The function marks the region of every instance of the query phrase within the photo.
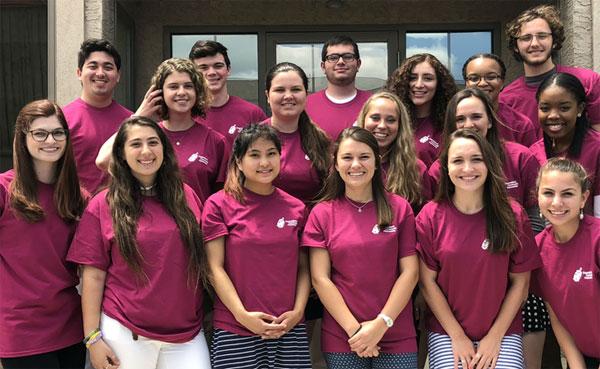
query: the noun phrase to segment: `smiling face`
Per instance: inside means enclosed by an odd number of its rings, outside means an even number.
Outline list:
[[[542,172],[540,180],[538,195],[538,200],[540,211],[545,218],[556,227],[569,226],[578,226],[580,210],[584,208],[589,192],[582,193],[581,185],[577,182],[573,173],[551,170]]]
[[[491,102],[496,103],[504,82],[505,81],[501,78],[502,72],[501,66],[493,59],[480,57],[470,61],[465,70],[467,78],[466,81],[466,87],[473,88],[478,88],[487,94]],[[473,82],[478,78],[479,78],[479,82]]]
[[[127,129],[126,138],[124,145],[124,156],[133,176],[144,186],[149,186],[154,184],[157,173],[163,162],[164,148],[160,139],[156,131],[150,127],[138,125],[133,125]]]
[[[387,98],[377,98],[371,102],[367,113],[364,120],[364,128],[371,132],[376,139],[380,148],[380,152],[385,152],[392,144],[398,135],[399,125],[399,113],[396,104],[391,100]]]
[[[372,180],[376,167],[375,155],[373,151],[367,144],[348,138],[342,141],[339,146],[336,158],[335,167],[346,186],[347,192],[349,188],[357,192],[361,192],[368,188],[370,189],[372,184]]]
[[[77,69],[77,75],[83,87],[82,94],[82,98],[87,102],[94,101],[100,99],[110,99],[117,84],[120,78],[120,74],[117,68],[113,57],[109,54],[103,51],[97,51],[91,53],[84,63],[81,69]]]
[[[519,37],[526,35],[535,35],[531,40],[527,41],[517,39],[516,45],[519,53],[525,64],[533,66],[540,66],[547,63],[551,63],[551,56],[553,48],[553,40],[551,28],[547,22],[541,18],[536,18],[531,21],[523,23],[519,33]],[[550,33],[550,37],[537,37],[537,35],[545,35]]]
[[[483,190],[488,171],[483,158],[482,151],[475,140],[464,138],[456,138],[450,145],[448,152],[448,172],[450,180],[454,184],[456,192],[460,191],[471,192],[483,192]]]
[[[438,81],[435,70],[428,61],[424,61],[414,66],[410,74],[409,81],[409,97],[413,104],[418,107],[430,106],[435,95]]]
[[[299,117],[305,107],[307,95],[302,79],[297,72],[292,70],[279,73],[272,78],[270,89],[266,93],[268,102],[274,117],[279,120],[287,120]]]
[[[241,160],[237,160],[238,169],[244,174],[245,180],[243,186],[254,192],[259,193],[269,192],[272,187],[272,183],[276,178],[280,171],[280,155],[275,144],[271,141],[261,137],[251,144]]]
[[[207,82],[209,91],[214,95],[222,91],[227,85],[227,80],[230,74],[230,69],[228,68],[223,55],[218,53],[213,56],[209,56],[193,59],[193,63],[197,66],[197,68],[202,74]]]
[[[482,137],[486,137],[487,132],[491,125],[484,103],[477,97],[472,96],[463,99],[456,105],[456,115],[455,120],[457,129],[466,128],[471,129],[479,133]]]
[[[175,71],[168,75],[162,87],[164,101],[169,111],[169,115],[176,113],[185,114],[190,113],[196,102],[197,97],[195,87],[190,75],[185,72]]]
[[[336,62],[325,61],[321,62],[321,70],[324,72],[329,83],[343,86],[353,84],[360,67],[361,62],[358,58],[351,61],[345,61],[340,57],[338,61]],[[326,55],[339,54],[339,55],[350,54],[354,54],[354,47],[350,44],[340,44],[328,46]]]
[[[26,143],[27,149],[32,158],[35,167],[40,165],[49,164],[54,165],[63,156],[67,142],[64,128],[59,121],[57,117],[54,115],[49,117],[40,117],[33,120],[29,127],[29,131],[26,135]],[[41,138],[44,134],[48,134],[45,140],[40,142],[34,139],[34,136]],[[59,138],[58,142],[54,137]]]
[[[562,87],[555,85],[551,85],[543,90],[539,97],[538,108],[538,119],[545,134],[552,138],[557,139],[567,138],[574,134],[577,119],[577,115],[582,113],[584,109],[584,105],[578,103],[572,93]]]

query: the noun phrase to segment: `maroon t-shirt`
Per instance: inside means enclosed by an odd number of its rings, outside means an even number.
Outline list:
[[[499,124],[497,128],[502,138],[507,141],[514,141],[524,146],[529,147],[542,137],[542,131],[536,119],[535,124],[525,115],[519,112],[510,106],[500,102],[496,113],[502,124]]]
[[[414,123],[414,131],[415,147],[418,158],[422,160],[428,168],[437,159],[441,151],[442,139],[442,131],[435,128],[434,121],[430,116],[426,118],[417,118]]]

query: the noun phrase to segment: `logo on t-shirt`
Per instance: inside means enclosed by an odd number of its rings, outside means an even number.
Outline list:
[[[206,165],[208,165],[208,158],[205,157],[201,155],[200,156],[198,152],[193,153],[189,158],[188,156],[188,161],[191,162],[195,162],[197,161],[202,163]]]
[[[506,189],[512,189],[520,187],[518,181],[514,180],[512,181],[506,182]]]
[[[384,233],[393,233],[397,232],[397,227],[393,225],[392,225],[385,227],[383,230]],[[379,234],[380,232],[380,227],[376,224],[375,224],[371,232],[374,234]]]
[[[424,143],[428,143],[435,148],[439,148],[439,143],[432,138],[428,135],[425,135],[419,139],[419,142]]]
[[[229,128],[228,133],[228,134],[232,135],[236,133],[236,132],[239,133],[243,128],[242,126],[238,126],[235,124],[234,124]]]
[[[593,278],[593,272],[591,271],[583,271],[583,269],[581,266],[580,268],[576,270],[573,276],[573,280],[576,282],[579,282],[582,278],[586,280],[592,280]]]
[[[277,222],[276,224],[277,228],[283,229],[286,225],[290,227],[294,227],[298,225],[298,221],[294,219],[288,220],[287,220],[283,217],[281,217]]]
[[[483,250],[487,250],[489,246],[489,240],[487,239],[485,239],[482,243],[481,247]]]

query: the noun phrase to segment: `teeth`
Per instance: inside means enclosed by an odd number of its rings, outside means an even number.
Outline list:
[[[373,135],[377,138],[386,138],[388,135],[384,133],[374,132]]]
[[[51,147],[53,148],[43,148],[39,149],[42,151],[49,152],[55,152],[59,150],[59,148],[55,147]]]
[[[360,176],[364,175],[364,172],[361,172],[357,173],[348,173],[349,176]]]
[[[567,210],[560,211],[552,210],[548,209],[548,212],[553,215],[563,215],[567,213],[569,211]]]

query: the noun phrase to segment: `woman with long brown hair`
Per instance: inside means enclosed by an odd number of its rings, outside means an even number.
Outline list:
[[[78,281],[76,265],[66,261],[66,255],[80,217],[84,210],[87,195],[80,190],[67,123],[59,106],[49,100],[37,100],[23,107],[16,120],[13,148],[13,169],[0,175],[0,333],[0,359],[5,369],[20,368],[83,368],[85,363],[85,348],[81,342],[81,304],[76,288]]]
[[[108,188],[95,196],[84,213],[67,259],[82,265],[82,293],[83,327],[92,365],[97,369],[178,368],[210,368],[208,351],[202,330],[202,302],[203,286],[207,279],[207,262],[199,224],[202,205],[193,190],[182,182],[174,150],[165,134],[154,121],[143,117],[135,117],[124,121],[115,137],[110,164],[111,181]]]

